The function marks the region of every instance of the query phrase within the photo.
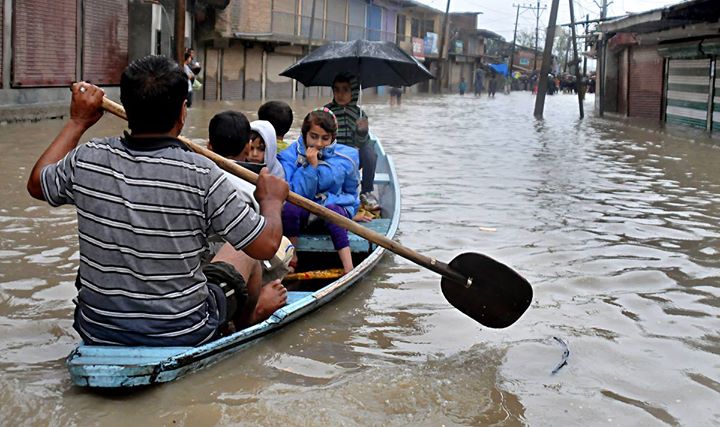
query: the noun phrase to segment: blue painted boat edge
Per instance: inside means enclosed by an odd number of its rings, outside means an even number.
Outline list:
[[[386,251],[383,247],[376,247],[351,273],[277,311],[267,320],[258,324],[198,347],[179,347],[169,348],[90,346],[80,345],[67,357],[66,361],[73,383],[79,386],[112,388],[141,386],[172,381],[190,372],[218,362],[245,348],[262,337],[286,325],[321,306],[340,295],[367,274],[380,260]],[[399,184],[393,161],[385,152],[377,138],[378,152],[387,163],[388,173],[392,178],[390,183],[394,194],[395,204],[393,208],[392,220],[386,234],[387,238],[393,238],[399,226],[400,206],[400,195]],[[82,353],[103,355],[112,359],[125,359],[124,364],[119,360],[114,364],[93,364],[77,363],[77,359]],[[149,357],[136,363],[127,363],[128,354],[135,352]]]

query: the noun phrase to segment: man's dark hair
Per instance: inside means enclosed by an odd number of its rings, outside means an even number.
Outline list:
[[[260,106],[258,113],[258,120],[265,120],[271,123],[275,130],[276,136],[282,138],[289,130],[292,125],[293,117],[293,113],[291,108],[287,103],[280,101],[269,101]]]
[[[125,108],[128,119],[128,126],[133,133],[164,133],[171,130],[182,113],[182,108],[188,92],[188,77],[175,62],[163,56],[154,56],[150,55],[134,61],[126,67],[121,77],[120,91],[121,101]]]
[[[249,121],[244,114],[234,111],[227,111],[216,114],[209,123],[209,140],[213,151],[225,157],[232,157],[236,156],[242,152],[249,141],[251,129]]]

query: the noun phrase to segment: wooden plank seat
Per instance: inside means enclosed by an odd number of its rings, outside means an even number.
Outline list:
[[[390,183],[390,177],[388,173],[376,173],[374,179],[374,183],[375,185],[388,184]]]
[[[300,236],[297,247],[297,251],[316,252],[331,252],[335,250],[329,235],[325,234],[304,234]],[[351,232],[347,232],[352,252],[368,252],[373,250],[377,246]],[[391,219],[381,218],[365,223],[358,223],[368,228],[383,235],[385,235],[390,226]]]

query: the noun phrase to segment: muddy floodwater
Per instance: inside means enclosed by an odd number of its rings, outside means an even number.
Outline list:
[[[533,284],[535,295],[530,309],[509,329],[486,329],[449,305],[441,294],[439,276],[389,253],[369,276],[339,299],[229,359],[176,382],[135,392],[99,394],[72,386],[63,361],[79,340],[72,327],[74,279],[79,257],[75,215],[71,207],[52,209],[26,195],[25,183],[32,164],[63,124],[60,120],[4,125],[0,134],[0,425],[58,426],[235,425],[291,426],[668,425],[705,426],[720,425],[720,144],[692,134],[690,140],[593,116],[591,97],[585,104],[590,116],[578,121],[576,97],[565,95],[548,96],[544,122],[532,120],[533,98],[528,92],[490,99],[456,95],[407,97],[400,108],[391,108],[385,99],[365,99],[372,129],[395,160],[402,190],[402,215],[397,240],[418,252],[447,261],[463,251],[481,252],[513,267]],[[258,103],[198,103],[191,111],[184,135],[204,139],[208,120],[217,111],[234,108],[254,116]],[[121,120],[106,116],[87,136],[116,134],[125,128]],[[321,101],[293,102],[297,129],[302,116]],[[559,367],[568,348],[567,364]]]

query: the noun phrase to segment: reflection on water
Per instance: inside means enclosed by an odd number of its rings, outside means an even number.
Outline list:
[[[414,97],[393,110],[381,100],[366,100],[372,128],[396,160],[404,202],[398,238],[405,246],[446,261],[465,251],[483,252],[514,267],[534,285],[535,299],[529,311],[511,328],[488,331],[447,304],[439,290],[439,277],[398,257],[387,256],[369,277],[339,300],[226,361],[173,384],[125,394],[96,395],[71,386],[62,361],[78,340],[71,326],[74,275],[78,260],[74,210],[67,208],[51,209],[25,196],[25,179],[34,161],[63,124],[58,121],[3,126],[0,183],[4,200],[0,211],[0,424],[82,424],[125,425],[153,420],[158,424],[337,425],[549,425],[572,422],[630,425],[709,425],[718,423],[720,327],[720,151],[709,141],[686,142],[661,133],[634,129],[594,117],[578,121],[574,96],[549,96],[545,122],[532,121],[533,99],[525,92],[492,99],[454,96]],[[208,120],[215,112],[233,107],[254,116],[256,103],[201,103],[191,111],[185,135],[204,139]],[[120,119],[106,118],[90,135],[116,134],[124,128]],[[564,350],[553,337],[569,343],[569,364],[551,375]],[[295,103],[296,124],[315,102]]]

